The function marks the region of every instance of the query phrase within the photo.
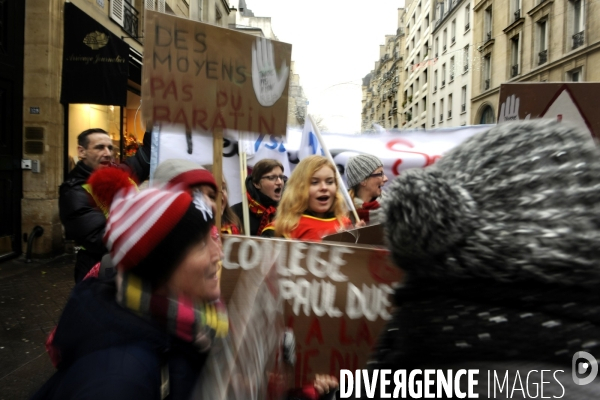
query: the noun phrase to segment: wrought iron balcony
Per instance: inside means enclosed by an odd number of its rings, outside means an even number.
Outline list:
[[[514,12],[514,21],[516,21],[520,19],[521,15],[521,11],[519,8],[518,10]]]
[[[548,55],[548,51],[547,49],[540,52],[539,53],[539,58],[538,65],[541,65],[547,62]]]
[[[572,36],[573,40],[573,47],[571,48],[575,49],[583,45],[584,41],[584,31],[582,31]]]
[[[511,77],[514,77],[518,75],[519,71],[519,66],[520,65],[516,64],[512,66],[511,71]]]
[[[490,79],[486,79],[484,82],[484,90],[488,90],[490,87],[491,80]]]
[[[138,38],[139,11],[126,1],[124,3],[124,18],[123,23],[124,21],[123,29],[133,38]]]

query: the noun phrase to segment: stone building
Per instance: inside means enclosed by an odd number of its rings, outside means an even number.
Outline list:
[[[471,124],[495,123],[498,115],[498,100],[500,85],[505,82],[600,81],[600,28],[600,5],[597,1],[585,0],[515,0],[503,2],[488,0],[478,0],[474,6],[473,25],[474,44],[472,81]]]
[[[124,157],[142,140],[144,129],[140,116],[141,73],[144,36],[144,11],[150,9],[227,28],[242,25],[248,18],[244,0],[240,12],[225,0],[30,0],[0,2],[0,55],[0,200],[0,259],[23,253],[35,226],[42,227],[43,233],[33,241],[32,254],[40,256],[64,252],[63,234],[58,211],[58,188],[77,159],[76,135],[86,129],[98,126],[108,131],[114,143],[116,158]],[[83,85],[71,85],[67,94],[64,89],[64,50],[74,43],[81,46],[83,37],[65,36],[65,31],[70,32],[76,29],[86,30],[91,36],[82,42],[91,47],[110,41],[121,52],[112,58],[112,64],[127,65],[127,71],[122,78],[103,86],[103,90],[88,90],[97,82],[105,82],[112,68],[101,65],[90,74],[82,76]],[[256,27],[262,32],[247,32],[263,36],[272,35],[270,22]],[[30,160],[33,168],[21,170],[21,159]]]
[[[396,35],[386,35],[385,44],[380,46],[380,59],[375,62],[375,68],[363,78],[362,91],[361,132],[372,131],[375,124],[387,129],[400,128],[404,123],[405,119],[399,106],[401,96],[403,92],[403,82],[402,77],[404,40],[405,36],[404,27],[405,10],[401,8],[398,12],[398,26]]]
[[[429,53],[429,57],[422,62],[429,62],[431,66],[430,70],[429,99],[430,103],[426,127],[431,128],[462,126],[470,123],[471,70],[472,36],[471,22],[472,6],[472,0],[446,0],[436,3],[436,7],[432,12],[433,18],[432,49]]]

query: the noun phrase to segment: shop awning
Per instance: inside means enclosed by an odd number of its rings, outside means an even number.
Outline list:
[[[84,103],[108,105],[126,105],[129,68],[130,46],[80,9],[71,3],[65,3],[65,12],[64,46],[61,103]]]

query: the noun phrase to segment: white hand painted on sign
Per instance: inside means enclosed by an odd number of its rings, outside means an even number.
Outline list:
[[[273,105],[281,96],[287,84],[289,72],[289,69],[284,59],[278,74],[274,63],[273,46],[270,40],[265,38],[258,38],[252,47],[252,77],[253,87],[259,103],[263,106],[268,107]]]
[[[504,103],[502,103],[499,117],[498,121],[499,123],[507,121],[519,120],[519,113],[520,99],[515,97],[514,93],[513,95],[509,96]],[[528,114],[523,120],[529,120],[532,114]]]

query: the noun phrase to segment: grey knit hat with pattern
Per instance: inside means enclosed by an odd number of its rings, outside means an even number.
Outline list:
[[[367,154],[362,154],[350,158],[347,163],[346,170],[346,175],[348,187],[349,189],[354,187],[367,178],[377,169],[383,166],[383,163],[375,156]]]
[[[477,277],[492,278],[503,282],[532,280],[582,286],[600,285],[600,152],[589,133],[565,122],[558,123],[554,120],[533,120],[505,123],[472,137],[445,155],[431,167],[406,171],[391,184],[388,190],[388,201],[383,205],[386,216],[386,239],[396,265],[408,272],[409,276],[439,279]]]

